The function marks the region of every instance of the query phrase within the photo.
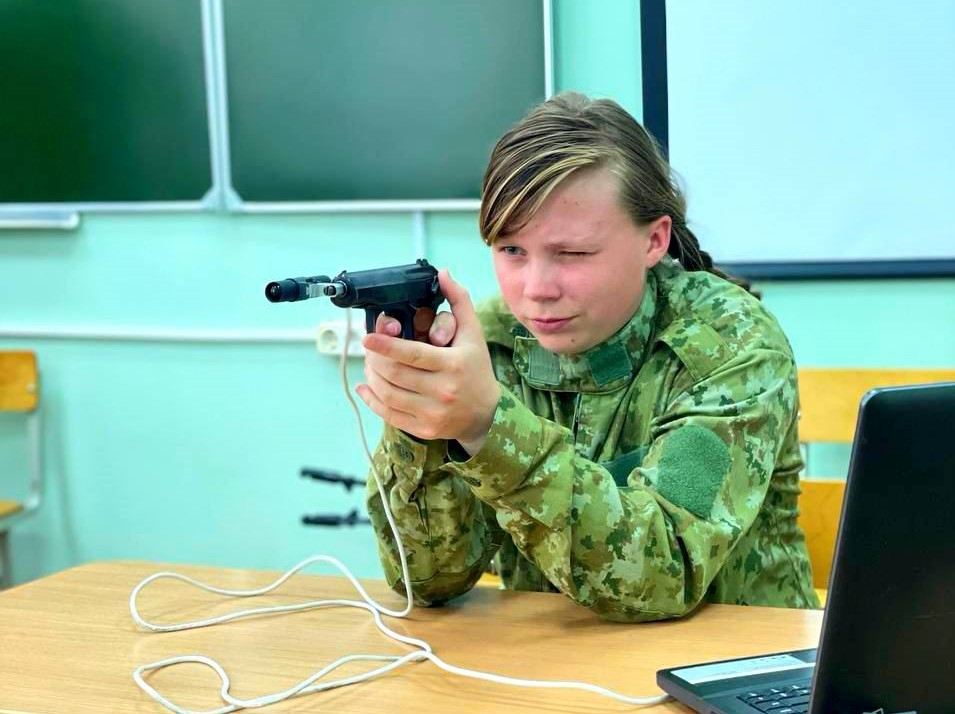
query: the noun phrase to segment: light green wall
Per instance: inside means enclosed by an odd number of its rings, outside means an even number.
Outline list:
[[[873,367],[955,367],[955,280],[950,279],[910,280],[817,281],[765,283],[758,286],[763,290],[765,302],[779,319],[789,338],[800,366]],[[817,476],[846,476],[850,449],[848,445],[813,444],[807,453],[807,473]]]
[[[559,90],[576,90],[595,97],[611,97],[636,117],[642,117],[642,86],[639,2],[631,0],[554,0],[555,87]]]
[[[47,491],[42,511],[13,530],[14,579],[22,581],[88,560],[124,558],[282,569],[315,552],[334,554],[362,576],[380,576],[373,540],[368,527],[330,531],[298,525],[304,512],[342,512],[362,502],[360,494],[298,479],[298,468],[309,464],[361,475],[366,467],[352,418],[342,394],[334,359],[318,355],[310,344],[217,344],[0,338],[0,347],[36,349],[43,373]],[[342,314],[326,302],[271,305],[261,295],[265,281],[281,277],[397,264],[413,260],[412,218],[409,214],[322,216],[144,215],[87,215],[76,232],[0,232],[0,327],[97,326],[109,329],[142,327],[225,330],[304,329]],[[767,305],[779,316],[803,365],[951,366],[955,361],[955,280],[778,283],[762,285]],[[629,0],[555,1],[556,87],[614,97],[640,116],[639,30],[637,4]],[[450,269],[479,298],[495,289],[486,251],[478,237],[475,214],[430,214],[426,221],[429,259]],[[17,494],[24,464],[20,419],[0,419],[1,491]],[[381,432],[373,417],[366,417],[372,440]],[[360,362],[351,366],[352,383],[360,378]],[[840,469],[844,453],[830,459]]]

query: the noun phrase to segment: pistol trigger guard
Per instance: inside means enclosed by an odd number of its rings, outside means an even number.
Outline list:
[[[375,332],[375,327],[378,316],[383,310],[372,308],[365,308],[365,325],[367,334],[371,334]]]
[[[414,321],[415,309],[405,305],[392,307],[392,311],[387,311],[388,314],[398,320],[401,325],[401,337],[404,339],[414,340],[415,336],[414,329]]]
[[[369,334],[374,332],[378,316],[382,313],[399,321],[401,328],[400,338],[414,340],[414,316],[415,310],[405,305],[398,305],[392,304],[381,306],[378,308],[366,308],[366,330]]]

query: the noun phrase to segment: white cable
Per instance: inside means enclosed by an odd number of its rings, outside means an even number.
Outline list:
[[[391,610],[375,602],[357,580],[340,561],[330,556],[315,556],[300,562],[269,585],[254,590],[231,590],[204,584],[190,577],[172,572],[160,572],[147,577],[134,588],[130,596],[130,610],[133,620],[142,628],[153,631],[166,632],[209,626],[262,614],[299,611],[329,607],[357,607],[370,612],[379,630],[393,640],[418,648],[404,656],[359,654],[342,657],[286,690],[246,700],[233,697],[230,692],[231,681],[224,669],[213,659],[200,655],[183,655],[139,666],[133,671],[133,679],[146,694],[176,714],[228,714],[242,709],[263,707],[302,695],[363,682],[409,663],[427,660],[446,672],[497,683],[525,687],[578,689],[610,697],[625,704],[650,705],[662,702],[670,697],[666,694],[649,697],[629,697],[597,685],[573,681],[547,681],[520,679],[468,669],[446,663],[435,655],[427,642],[393,632],[381,619],[382,615],[404,619],[414,606],[406,554],[380,478],[368,445],[359,408],[351,394],[346,368],[351,322],[351,309],[347,313],[346,339],[340,361],[340,372],[346,396],[356,416],[362,444],[376,482],[384,511],[396,543],[401,565],[407,603],[403,610]],[[232,597],[253,597],[271,592],[301,570],[317,562],[329,563],[347,577],[363,601],[338,599],[311,601],[294,605],[254,608],[207,619],[175,624],[158,624],[146,621],[139,613],[136,603],[140,591],[153,581],[164,578],[176,579],[210,592]],[[144,673],[183,663],[201,664],[214,670],[220,678],[220,695],[225,705],[216,709],[197,711],[181,707],[162,695],[145,680]],[[357,661],[382,662],[388,663],[358,675],[318,683],[326,676],[344,664]]]

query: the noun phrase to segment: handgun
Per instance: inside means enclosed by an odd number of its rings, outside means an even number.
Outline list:
[[[322,296],[331,298],[331,302],[338,307],[357,307],[365,310],[366,331],[373,334],[378,316],[383,313],[398,320],[401,325],[401,338],[414,339],[414,316],[417,309],[428,308],[435,310],[445,299],[440,290],[436,269],[424,259],[418,259],[414,264],[360,271],[342,271],[333,278],[323,275],[287,279],[268,283],[265,288],[265,295],[270,302],[298,301]]]

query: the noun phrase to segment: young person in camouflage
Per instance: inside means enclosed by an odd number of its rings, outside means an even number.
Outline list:
[[[797,387],[792,351],[777,322],[756,298],[718,272],[685,223],[685,202],[652,138],[616,103],[569,94],[544,102],[499,140],[484,179],[479,227],[490,249],[502,295],[474,310],[466,291],[443,270],[439,279],[452,311],[437,316],[423,341],[400,340],[393,320],[381,319],[375,334],[365,336],[367,382],[356,391],[387,424],[374,459],[406,549],[413,591],[419,604],[440,604],[469,590],[493,560],[507,588],[561,592],[607,619],[641,621],[683,616],[703,601],[794,607],[817,607],[803,535],[796,525],[800,457],[796,433]],[[403,592],[398,554],[375,484],[369,481],[368,505],[388,583]]]

